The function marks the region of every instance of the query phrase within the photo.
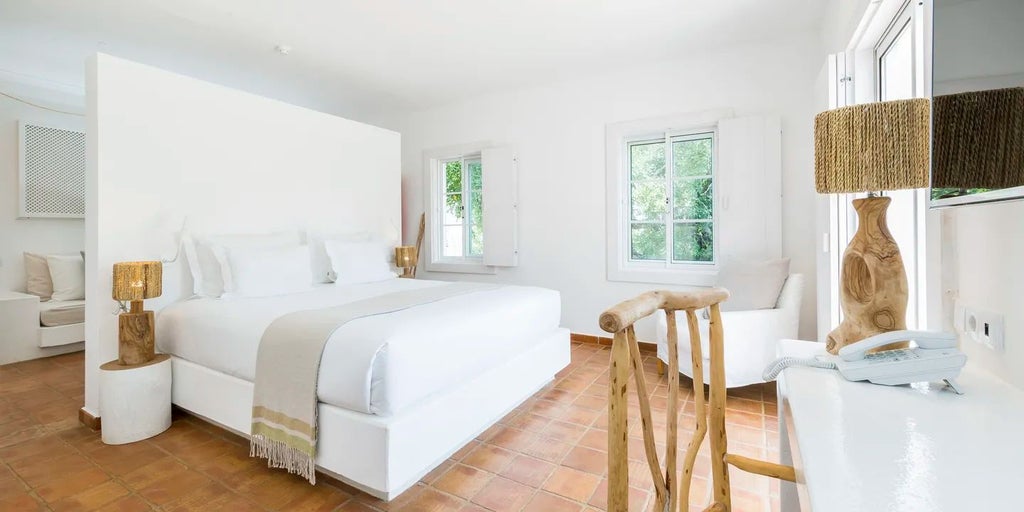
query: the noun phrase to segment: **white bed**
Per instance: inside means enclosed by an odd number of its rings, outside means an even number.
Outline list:
[[[569,332],[559,328],[560,300],[558,292],[541,288],[507,286],[454,297],[401,311],[354,320],[338,329],[329,339],[322,357],[318,385],[320,434],[317,463],[321,470],[387,500],[395,496],[554,377],[569,361]],[[275,318],[292,311],[327,307],[394,291],[442,284],[437,281],[394,279],[375,283],[352,285],[323,284],[308,292],[268,298],[187,300],[165,307],[157,317],[157,348],[174,356],[174,402],[181,407],[238,432],[248,435],[256,354],[263,331]]]

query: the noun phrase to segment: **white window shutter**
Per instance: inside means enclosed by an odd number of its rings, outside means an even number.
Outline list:
[[[517,206],[518,198],[518,167],[514,151],[507,147],[497,147],[482,150],[483,196],[484,265],[503,267],[517,267],[518,259]]]
[[[719,206],[719,223],[720,231],[718,246],[724,259],[734,258],[749,259],[778,258],[782,255],[781,214],[781,123],[778,117],[741,117],[721,120],[719,126],[719,141],[717,179]]]

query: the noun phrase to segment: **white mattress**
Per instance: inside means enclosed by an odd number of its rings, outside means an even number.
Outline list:
[[[336,330],[324,348],[318,380],[319,401],[358,412],[388,415],[431,395],[483,372],[504,359],[534,347],[542,337],[557,328],[560,320],[560,297],[557,291],[533,287],[505,286],[497,289],[465,294],[392,313],[356,319]],[[248,381],[253,382],[259,342],[266,327],[279,316],[294,311],[328,307],[400,290],[441,285],[439,281],[393,279],[376,283],[352,285],[321,284],[308,292],[268,298],[228,299],[197,298],[169,305],[157,314],[156,343],[160,351]]]
[[[82,323],[85,321],[85,300],[75,300],[63,301],[51,300],[49,301],[40,302],[40,325],[47,327],[61,326]]]

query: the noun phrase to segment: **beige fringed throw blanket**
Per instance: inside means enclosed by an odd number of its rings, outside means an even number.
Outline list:
[[[317,435],[317,385],[321,355],[328,340],[337,329],[354,319],[393,312],[459,295],[496,288],[492,285],[473,283],[451,283],[443,285],[391,293],[329,308],[293,312],[282,316],[273,321],[263,334],[258,351],[255,376],[250,456],[266,458],[270,467],[286,469],[290,473],[300,475],[315,485],[315,459]]]

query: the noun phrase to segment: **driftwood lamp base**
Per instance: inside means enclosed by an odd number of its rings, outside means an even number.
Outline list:
[[[840,300],[844,318],[840,325],[827,336],[827,351],[836,355],[841,348],[879,333],[906,329],[906,312],[908,300],[908,282],[902,258],[897,244],[887,227],[886,214],[892,198],[884,197],[870,197],[852,201],[858,216],[858,230],[845,251],[842,264]],[[901,342],[878,348],[882,350],[906,347],[908,342]]]
[[[150,311],[142,311],[142,300],[132,300],[130,311],[119,314],[119,351],[117,364],[127,366],[142,364],[153,360],[155,356],[154,313]]]

